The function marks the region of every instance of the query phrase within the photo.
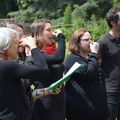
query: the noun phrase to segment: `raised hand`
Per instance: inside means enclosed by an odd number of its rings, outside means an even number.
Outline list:
[[[90,48],[91,52],[96,53],[98,53],[99,48],[99,44],[100,43],[91,41],[90,44]]]
[[[61,33],[63,32],[59,29],[57,29],[53,32],[52,33],[53,35],[57,37],[60,33]]]
[[[31,49],[30,50],[37,47],[36,45],[36,41],[35,38],[34,38],[30,36],[23,38],[20,40],[19,46],[27,47]]]

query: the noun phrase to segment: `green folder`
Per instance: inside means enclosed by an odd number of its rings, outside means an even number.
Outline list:
[[[84,65],[82,64],[77,63],[79,62],[75,62],[68,72],[60,79],[52,84],[48,87],[50,89],[48,90],[53,90],[53,92],[55,88],[63,84],[65,83],[63,82],[66,82],[75,71],[79,69]]]

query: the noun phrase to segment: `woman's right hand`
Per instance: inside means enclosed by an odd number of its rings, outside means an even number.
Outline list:
[[[63,32],[59,29],[57,29],[52,33],[54,37],[55,35],[57,38],[59,34]]]
[[[56,88],[55,87],[54,91],[51,91],[50,89],[51,94],[54,94],[52,95],[60,93],[61,91],[62,86],[60,86]]]
[[[48,88],[42,88],[33,90],[32,94],[32,98],[35,100],[40,98],[44,96],[51,95],[55,95],[61,92],[61,90],[62,86],[60,86],[54,89],[56,90],[53,91],[48,89],[50,88],[46,87]]]
[[[90,49],[92,53],[98,53],[99,48],[99,44],[100,43],[96,42],[91,41],[90,44]]]
[[[30,36],[23,38],[20,40],[20,44],[19,45],[21,46],[30,48],[31,51],[32,49],[38,47],[36,46],[36,42],[35,38],[34,38]]]

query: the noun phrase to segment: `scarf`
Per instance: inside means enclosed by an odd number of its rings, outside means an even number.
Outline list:
[[[49,54],[55,54],[56,52],[56,45],[53,41],[52,43],[47,43],[43,48],[44,53]]]

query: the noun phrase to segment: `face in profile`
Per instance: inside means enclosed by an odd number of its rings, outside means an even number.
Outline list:
[[[7,50],[7,52],[8,58],[13,59],[17,59],[18,55],[17,50],[18,52],[18,40],[16,35],[14,33],[13,37],[12,42],[11,40],[10,46]]]
[[[19,57],[23,57],[22,56],[24,57],[25,48],[23,46],[19,46],[18,44],[18,50],[17,50]],[[19,36],[19,40],[24,37],[24,33],[22,28],[18,26],[16,29],[17,33],[18,31]],[[19,42],[18,43],[19,45]]]
[[[52,25],[50,23],[46,23],[45,26],[44,31],[43,29],[43,34],[42,35],[44,36],[42,36],[44,40],[46,43],[50,43],[53,39],[52,30]]]

